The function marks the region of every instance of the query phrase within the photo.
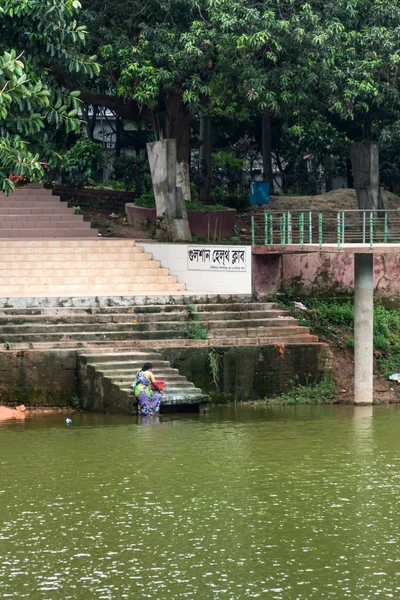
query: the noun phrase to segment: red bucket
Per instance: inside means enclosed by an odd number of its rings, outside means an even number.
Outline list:
[[[156,380],[156,383],[160,391],[163,391],[165,386],[165,381],[161,380]],[[155,389],[154,384],[153,385],[152,383],[151,388],[156,391],[156,387]]]

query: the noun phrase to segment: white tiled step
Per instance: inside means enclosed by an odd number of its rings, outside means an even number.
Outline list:
[[[88,256],[82,255],[61,255],[58,257],[54,256],[51,260],[43,260],[42,256],[29,255],[25,260],[21,260],[20,256],[15,260],[10,257],[0,257],[0,275],[4,275],[2,271],[10,272],[21,271],[29,272],[36,271],[44,272],[62,268],[63,271],[77,270],[81,273],[100,269],[112,273],[116,271],[127,269],[131,272],[136,269],[159,269],[161,265],[160,261],[152,260],[150,255],[134,255],[127,261],[124,254],[124,260],[115,261],[115,255],[105,255],[97,254]],[[108,260],[112,264],[106,264]]]
[[[28,287],[23,285],[7,286],[2,286],[0,291],[1,297],[5,298],[20,297],[28,298],[55,297],[69,297],[78,296],[89,297],[97,295],[110,296],[121,294],[130,296],[143,295],[156,292],[161,294],[182,291],[186,291],[186,285],[180,283],[168,284],[170,283],[162,284],[153,283],[145,284],[116,284],[110,285],[106,282],[102,284],[63,285],[33,286]]]
[[[83,274],[70,272],[65,274],[60,269],[60,272],[46,275],[26,275],[21,277],[17,272],[14,276],[9,275],[0,278],[0,285],[9,287],[13,284],[20,284],[22,280],[25,287],[47,285],[54,287],[60,285],[70,285],[72,286],[84,284],[126,284],[132,287],[138,284],[149,283],[170,284],[177,283],[177,276],[166,274],[159,274],[156,271],[154,275],[143,275],[139,273],[136,275],[130,271],[120,275],[114,275],[110,272],[96,274],[96,271],[91,271],[87,274]]]
[[[7,197],[4,193],[0,193],[0,198],[6,199],[13,200],[21,196],[30,196],[39,194],[42,196],[50,196],[56,198],[59,196],[53,196],[53,190],[51,189],[39,188],[35,188],[17,187]]]
[[[9,253],[11,250],[17,254],[25,254],[33,251],[40,252],[44,251],[47,253],[51,252],[56,253],[69,250],[72,253],[85,251],[98,252],[118,252],[123,251],[137,253],[144,253],[144,247],[136,246],[133,240],[125,240],[121,239],[113,240],[106,240],[96,237],[95,239],[79,240],[79,245],[74,239],[60,240],[45,239],[31,240],[26,240],[22,245],[20,241],[13,240],[0,242],[0,253],[3,251]]]
[[[91,229],[91,223],[78,218],[75,220],[68,216],[68,220],[62,219],[64,220],[27,220],[15,219],[12,221],[8,221],[0,220],[0,233],[4,230],[35,230],[37,229],[42,230],[51,229],[49,230],[58,229]],[[78,217],[82,215],[77,215]]]
[[[66,204],[60,203],[55,207],[48,204],[42,207],[34,207],[30,206],[28,207],[14,206],[6,207],[0,203],[0,217],[7,216],[19,217],[24,216],[28,218],[31,216],[45,217],[47,215],[52,215],[54,216],[75,214],[74,208],[70,207]]]
[[[91,238],[89,237],[97,238],[97,230],[88,228],[81,228],[70,228],[66,229],[62,228],[44,229],[0,229],[0,239],[11,239],[25,241],[26,239],[47,237],[48,238]]]

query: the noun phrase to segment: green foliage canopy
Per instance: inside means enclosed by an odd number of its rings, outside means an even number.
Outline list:
[[[70,92],[56,84],[52,69],[56,66],[60,69],[83,73],[92,76],[99,71],[93,57],[87,58],[78,48],[85,41],[86,28],[78,25],[75,18],[81,3],[77,0],[3,0],[0,10],[0,189],[5,192],[13,188],[8,176],[12,173],[34,179],[41,176],[42,170],[38,154],[30,151],[29,138],[40,136],[46,122],[55,127],[64,127],[65,131],[79,131],[79,122],[77,118],[79,92]]]

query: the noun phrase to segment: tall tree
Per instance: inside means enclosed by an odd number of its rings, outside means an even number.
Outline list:
[[[181,176],[188,197],[188,166],[191,118],[193,114],[229,116],[236,119],[245,117],[254,110],[274,121],[277,116],[294,118],[299,132],[305,127],[312,109],[344,131],[350,121],[356,122],[359,137],[371,136],[383,115],[384,123],[397,118],[398,104],[399,29],[400,7],[396,0],[264,0],[126,0],[83,0],[82,21],[89,27],[91,52],[98,52],[103,66],[101,77],[92,83],[59,68],[58,79],[71,89],[78,85],[84,102],[111,108],[123,119],[148,121],[163,136],[176,138]]]
[[[69,72],[81,72],[91,76],[99,71],[93,57],[88,59],[77,47],[85,42],[86,28],[77,24],[75,18],[80,7],[79,0],[3,0],[0,10],[0,189],[6,192],[13,187],[8,176],[12,173],[33,178],[40,176],[42,171],[38,154],[31,150],[36,139],[43,135],[44,123],[64,128],[66,132],[79,129],[80,125],[76,118],[79,92],[68,90],[58,84],[54,78],[50,63]]]

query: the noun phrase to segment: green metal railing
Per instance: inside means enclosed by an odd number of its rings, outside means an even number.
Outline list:
[[[345,211],[317,213],[309,211],[271,212],[251,216],[251,235],[252,245],[280,245],[283,249],[287,246],[298,245],[302,248],[308,244],[317,244],[321,247],[325,244],[335,244],[339,250],[346,244],[367,244],[371,249],[377,244],[400,243],[400,210],[375,211],[345,210]]]

